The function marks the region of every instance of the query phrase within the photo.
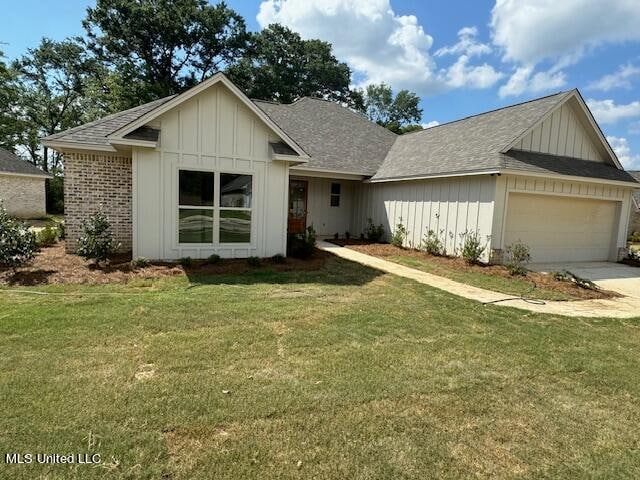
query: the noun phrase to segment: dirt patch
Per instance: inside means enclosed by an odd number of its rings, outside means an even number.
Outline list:
[[[263,259],[260,267],[251,267],[245,259],[224,259],[220,265],[210,265],[203,261],[194,260],[192,266],[186,268],[174,263],[164,262],[155,262],[144,268],[132,268],[129,255],[115,255],[103,266],[99,268],[78,256],[65,252],[64,242],[59,242],[53,246],[42,249],[30,264],[18,269],[15,273],[10,269],[0,269],[0,285],[14,285],[28,286],[50,284],[93,284],[126,283],[136,279],[149,279],[183,275],[215,275],[240,274],[265,268],[277,271],[314,271],[322,268],[329,254],[318,249],[309,260],[287,258],[285,264],[275,263],[268,259]]]
[[[469,265],[460,257],[442,257],[429,255],[420,251],[400,248],[387,244],[350,244],[348,248],[370,255],[382,258],[401,256],[422,260],[444,269],[462,272],[473,272],[481,274],[506,278],[513,278],[505,267],[501,265]],[[526,276],[517,278],[531,283],[533,287],[556,291],[566,294],[575,299],[585,300],[590,299],[604,299],[620,297],[617,293],[604,290],[593,290],[582,288],[572,283],[557,280],[550,274],[529,271]]]

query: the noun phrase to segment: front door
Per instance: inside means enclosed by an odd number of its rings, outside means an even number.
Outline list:
[[[307,198],[308,182],[304,180],[290,180],[289,187],[289,200],[288,223],[288,234],[296,234],[303,233],[306,228],[307,212]]]

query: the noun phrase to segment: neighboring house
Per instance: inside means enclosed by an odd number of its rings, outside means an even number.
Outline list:
[[[633,199],[629,226],[629,233],[640,232],[640,188],[633,193],[632,201]],[[628,171],[636,180],[640,182],[640,171]]]
[[[218,74],[178,96],[169,97],[45,138],[44,144],[65,154],[65,210],[69,250],[75,248],[82,220],[102,206],[111,219],[117,239],[135,255],[152,259],[203,258],[215,253],[225,257],[269,256],[286,251],[288,234],[298,233],[311,223],[321,237],[349,231],[355,237],[366,229],[367,219],[383,224],[388,234],[401,221],[409,231],[407,245],[417,246],[429,229],[441,235],[449,253],[459,252],[464,232],[477,232],[489,243],[485,260],[501,261],[506,247],[519,239],[531,247],[533,261],[616,260],[624,251],[635,180],[623,170],[577,90],[564,92],[399,137],[336,103],[306,97],[288,105],[250,100],[222,74]]]
[[[34,218],[44,216],[46,212],[45,180],[52,177],[33,165],[10,152],[0,148],[0,199],[8,213],[12,216],[24,218]]]

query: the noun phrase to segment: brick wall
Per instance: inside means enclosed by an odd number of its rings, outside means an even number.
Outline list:
[[[22,218],[34,218],[46,215],[45,188],[45,177],[34,177],[0,174],[0,198],[5,208],[10,215]]]
[[[132,169],[131,158],[99,153],[74,153],[64,155],[65,176],[64,187],[65,225],[67,238],[66,243],[67,251],[74,252],[82,229],[82,223],[90,215],[101,209],[108,216],[115,240],[121,244],[120,251],[130,251],[132,247]]]

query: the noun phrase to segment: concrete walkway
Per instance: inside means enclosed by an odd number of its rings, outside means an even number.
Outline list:
[[[483,303],[494,303],[498,305],[512,307],[539,313],[551,314],[578,317],[600,317],[625,318],[640,317],[640,298],[626,297],[604,300],[560,301],[527,301],[505,294],[491,291],[457,282],[452,280],[361,253],[351,249],[335,245],[325,241],[319,241],[317,245],[320,249],[326,251],[344,259],[358,263],[378,270],[414,280],[420,283],[428,285],[465,298]]]

